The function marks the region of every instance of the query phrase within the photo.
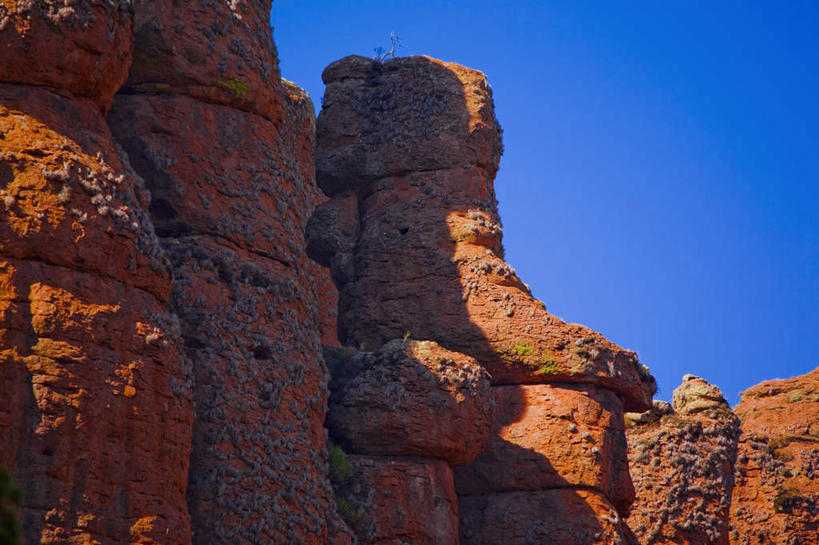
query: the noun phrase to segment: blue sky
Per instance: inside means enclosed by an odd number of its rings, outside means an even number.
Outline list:
[[[483,70],[493,88],[497,116],[504,130],[505,151],[496,183],[508,261],[556,316],[592,327],[622,346],[636,350],[658,379],[660,399],[669,399],[685,373],[697,374],[719,386],[733,405],[740,391],[766,379],[803,374],[819,366],[819,31],[819,5],[815,2],[604,2],[484,1],[333,1],[275,0],[271,16],[283,76],[305,88],[319,107],[323,88],[319,74],[327,64],[350,53],[371,56],[375,46],[388,46],[391,30],[402,38],[401,56],[423,54]]]

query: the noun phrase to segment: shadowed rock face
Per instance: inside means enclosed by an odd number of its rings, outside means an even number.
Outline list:
[[[473,463],[459,469],[455,485],[459,495],[462,543],[499,543],[540,532],[572,535],[578,544],[586,538],[613,543],[627,535],[618,514],[606,523],[615,507],[624,513],[634,496],[627,470],[622,408],[648,408],[654,382],[634,353],[621,349],[589,329],[564,322],[547,313],[502,258],[501,232],[493,185],[501,150],[500,129],[494,117],[491,93],[482,73],[422,56],[381,62],[350,56],[329,66],[323,75],[327,88],[317,126],[317,181],[331,200],[319,206],[307,226],[308,254],[329,268],[340,291],[339,331],[342,344],[369,351],[399,337],[432,340],[445,349],[474,358],[492,375],[495,414],[488,446]],[[566,499],[572,512],[586,505],[582,522],[570,521],[543,507],[558,498]],[[496,521],[512,497],[519,499],[516,516],[499,528]],[[362,439],[346,436],[350,450],[361,453]],[[438,419],[454,418],[457,414],[443,406]],[[394,378],[384,382],[385,391],[401,382]],[[442,456],[431,448],[426,447],[427,456]],[[370,403],[387,402],[370,395]],[[401,415],[389,425],[401,425]],[[334,422],[332,403],[329,422]]]
[[[186,354],[194,363],[194,397],[196,409],[187,497],[191,513],[193,543],[290,543],[325,544],[336,538],[328,535],[328,522],[338,518],[327,473],[324,424],[327,398],[327,379],[319,342],[319,308],[315,290],[317,268],[305,256],[303,235],[307,218],[323,197],[313,182],[314,114],[311,100],[296,86],[280,80],[268,21],[270,1],[219,3],[144,3],[137,7],[134,61],[128,82],[117,97],[107,122],[152,193],[150,213],[174,271],[173,309],[179,316]]]
[[[622,512],[626,512],[634,497],[634,491],[628,471],[623,471],[627,464],[627,451],[624,433],[622,402],[612,391],[581,385],[544,384],[519,386],[509,385],[493,387],[496,410],[493,436],[488,446],[473,463],[455,472],[457,490],[463,496],[482,495],[494,492],[531,491],[570,487],[598,490]]]
[[[59,5],[49,2],[4,2],[0,7],[0,347],[0,465],[8,466],[25,493],[20,516],[26,543],[187,543],[191,537],[185,498],[192,418],[189,363],[182,351],[179,323],[165,308],[172,288],[169,263],[147,215],[148,193],[117,148],[102,115],[127,72],[131,49],[132,14],[129,2],[93,3],[67,0]]]
[[[353,455],[349,457],[353,475],[340,489],[338,497],[347,504],[347,517],[360,542],[385,545],[424,544],[443,544],[458,543],[457,497],[454,489],[451,470],[444,461],[428,458],[414,458],[380,457]]]
[[[658,401],[652,410],[642,414],[627,414],[630,469],[637,495],[628,518],[628,524],[642,545],[665,544],[727,544],[729,533],[728,513],[734,481],[734,466],[740,422],[731,411],[718,388],[697,377],[685,375],[682,385],[673,392],[673,406]]]
[[[491,372],[495,383],[583,382],[601,384],[623,395],[628,409],[647,409],[655,386],[634,353],[621,349],[585,327],[566,323],[547,313],[502,258],[501,233],[493,186],[501,148],[500,129],[494,118],[491,92],[480,72],[419,56],[379,62],[351,56],[329,66],[323,74],[327,89],[319,118],[316,162],[318,184],[333,199],[321,206],[311,222],[309,245],[310,255],[331,268],[340,290],[339,329],[342,343],[370,350],[409,332],[413,338],[434,340],[446,348],[474,356]]]
[[[619,514],[602,494],[594,491],[561,488],[532,492],[512,492],[483,496],[459,497],[460,519],[460,543],[484,545],[505,544],[553,543],[569,545],[624,545],[630,543],[627,531]]]
[[[439,458],[454,466],[467,464],[485,448],[489,436],[493,411],[489,375],[473,358],[445,350],[432,341],[393,340],[373,354],[344,349],[333,350],[327,359],[333,377],[327,423],[331,435],[345,446],[348,452],[397,456],[415,455]]]
[[[792,379],[767,381],[746,390],[735,410],[742,423],[731,510],[731,545],[769,544],[787,544],[814,545],[819,543],[819,368],[807,374]]]

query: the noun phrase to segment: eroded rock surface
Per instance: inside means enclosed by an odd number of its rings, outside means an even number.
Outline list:
[[[352,455],[349,460],[354,474],[341,488],[339,495],[345,506],[344,512],[361,545],[403,545],[407,544],[428,545],[458,543],[457,497],[454,489],[451,470],[444,461],[426,458],[401,458]]]
[[[489,375],[473,358],[445,350],[432,341],[393,340],[375,353],[358,353],[344,348],[336,350],[327,360],[332,376],[330,401],[327,424],[332,436],[346,447],[348,452],[396,456],[417,455],[442,459],[454,466],[467,464],[484,449],[490,434],[493,410]]]
[[[327,88],[318,122],[316,166],[318,184],[331,199],[319,207],[308,224],[308,254],[330,269],[339,290],[339,331],[342,344],[369,352],[393,339],[405,337],[433,340],[445,349],[475,358],[492,375],[496,414],[489,446],[471,465],[459,470],[457,489],[467,513],[461,517],[463,543],[500,543],[527,532],[533,520],[559,535],[579,535],[594,526],[593,539],[612,542],[626,533],[618,514],[609,524],[595,520],[619,509],[625,513],[634,494],[626,468],[623,408],[642,410],[650,406],[654,382],[633,352],[621,349],[586,327],[566,323],[549,314],[504,261],[493,183],[501,151],[500,129],[494,117],[491,92],[482,73],[425,57],[395,59],[383,63],[350,56],[328,66],[323,75]],[[551,499],[555,488],[581,489],[595,499],[586,511],[588,520],[577,524],[533,501],[516,507],[520,516],[514,526],[498,532],[492,526],[512,491]],[[574,435],[566,431],[570,425],[581,429]]]
[[[194,363],[194,396],[196,407],[188,493],[194,544],[231,543],[287,543],[324,544],[336,539],[328,534],[328,522],[338,518],[327,473],[324,424],[327,396],[327,379],[320,348],[319,308],[315,290],[317,268],[304,255],[304,229],[314,207],[324,198],[314,184],[314,113],[311,101],[298,87],[280,80],[269,25],[269,1],[227,3],[143,3],[137,7],[134,63],[128,80],[107,118],[112,130],[152,193],[150,213],[172,265],[175,281],[171,305],[180,318],[186,353]]]
[[[813,545],[819,542],[819,368],[807,374],[792,379],[767,381],[746,390],[735,410],[742,423],[731,510],[731,525],[730,541],[732,545],[770,544],[783,545]]]
[[[592,491],[563,488],[531,492],[511,492],[486,496],[469,496],[459,498],[460,520],[460,543],[481,545],[544,543],[558,543],[562,545],[623,545],[631,543],[627,531],[619,514],[602,494]]]
[[[133,62],[128,79],[123,88],[123,93],[147,95],[186,95],[208,103],[224,105],[255,113],[277,124],[282,124],[285,107],[279,81],[278,60],[269,22],[272,0],[257,0],[222,2],[201,2],[186,0],[172,2],[154,0],[140,5],[135,13]]]
[[[734,482],[734,470],[739,432],[739,421],[728,406],[718,388],[697,377],[686,375],[681,386],[673,392],[673,405],[656,401],[652,410],[642,414],[627,414],[630,469],[637,496],[628,519],[628,524],[641,545],[668,544],[727,544],[729,533],[729,509]]]
[[[613,392],[595,387],[544,384],[519,386],[507,385],[494,387],[495,415],[493,434],[488,446],[472,464],[456,470],[456,483],[459,494],[465,496],[515,491],[535,491],[555,488],[574,487],[598,490],[622,512],[626,512],[634,497],[634,490],[627,470],[627,451],[624,431],[622,402]]]
[[[12,1],[0,2],[0,82],[12,84],[43,86],[58,94],[74,98],[87,98],[106,111],[116,92],[125,80],[131,61],[134,19],[133,4],[130,0],[111,0],[103,2],[85,0],[37,1]]]
[[[341,342],[370,351],[409,332],[413,338],[434,340],[446,348],[474,356],[491,372],[495,383],[594,382],[620,392],[630,409],[648,408],[653,390],[652,380],[633,352],[623,350],[582,325],[566,324],[548,313],[502,259],[501,232],[493,185],[501,149],[500,129],[494,117],[491,92],[481,72],[424,57],[399,58],[382,63],[350,56],[329,66],[323,75],[327,88],[318,122],[317,177],[320,187],[332,198],[317,214],[309,242],[312,255],[331,268],[340,290],[339,325]]]
[[[190,366],[182,351],[179,323],[166,307],[172,287],[170,266],[147,215],[148,193],[117,148],[102,115],[126,75],[130,56],[132,16],[129,2],[95,3],[68,1],[58,5],[47,2],[6,2],[0,5],[0,257],[0,431],[0,461],[25,488],[21,516],[25,543],[188,543],[190,532],[185,494],[193,413],[190,386]]]

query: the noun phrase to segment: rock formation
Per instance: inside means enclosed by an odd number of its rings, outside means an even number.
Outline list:
[[[624,514],[634,497],[627,471],[623,411],[649,407],[654,381],[633,353],[620,349],[586,327],[566,324],[548,313],[502,259],[501,231],[492,184],[501,152],[500,129],[494,117],[491,92],[481,72],[421,56],[381,62],[351,56],[329,66],[323,75],[327,88],[318,122],[316,166],[318,184],[332,199],[319,207],[308,225],[308,253],[330,268],[340,291],[339,328],[341,344],[372,351],[393,339],[409,337],[434,341],[448,350],[474,357],[492,375],[495,413],[488,445],[472,464],[455,470],[461,522],[460,538],[463,543],[497,543],[546,530],[571,537],[571,543],[618,542],[626,538],[617,510]],[[545,506],[565,500],[580,517],[571,521]],[[496,523],[513,496],[520,516]],[[442,411],[440,418],[451,418],[451,411]],[[331,401],[330,422],[336,409]],[[613,523],[603,523],[614,512]]]
[[[165,309],[172,289],[170,266],[147,215],[148,196],[141,179],[132,172],[104,122],[104,113],[128,73],[133,17],[129,2],[90,2],[67,0],[59,5],[46,2],[5,2],[0,7],[0,268],[0,452],[0,465],[8,466],[25,493],[20,515],[26,543],[187,543],[191,537],[185,494],[189,460],[192,414],[189,360],[184,356],[177,318]]]
[[[729,530],[728,512],[733,487],[739,422],[716,387],[693,375],[686,375],[681,386],[673,392],[673,405],[655,401],[654,407],[645,413],[627,415],[630,471],[635,485],[637,497],[627,522],[641,545],[668,544],[727,545]]]
[[[150,213],[174,271],[173,309],[180,318],[186,354],[194,363],[194,399],[196,408],[188,489],[194,544],[229,543],[327,543],[327,520],[334,518],[334,504],[323,457],[326,378],[320,350],[317,300],[313,287],[315,270],[303,252],[305,222],[320,198],[313,179],[314,116],[312,103],[300,89],[279,79],[276,54],[268,26],[269,1],[231,3],[227,5],[186,3],[185,10],[171,3],[141,4],[136,13],[134,63],[108,117],[112,130],[152,194]]]
[[[747,391],[733,414],[716,387],[689,375],[675,392],[673,406],[652,400],[654,381],[635,356],[585,327],[552,317],[504,261],[493,181],[501,152],[501,131],[494,117],[491,90],[480,72],[423,56],[379,61],[348,56],[324,71],[327,88],[317,126],[310,97],[280,76],[269,24],[270,0],[215,2],[0,1],[0,455],[24,493],[20,515],[25,544],[171,545],[272,544],[620,544],[819,545],[819,369],[799,378],[766,382]]]
[[[793,379],[767,381],[746,390],[734,411],[742,421],[731,510],[731,545],[771,544],[782,545],[816,545],[819,541],[819,367],[810,373]]]

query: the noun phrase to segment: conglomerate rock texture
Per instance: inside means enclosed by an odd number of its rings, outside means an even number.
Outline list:
[[[630,471],[636,489],[637,497],[627,521],[641,545],[669,544],[710,545],[727,545],[729,532],[729,509],[734,481],[734,464],[736,459],[739,422],[716,387],[693,375],[686,375],[681,386],[673,392],[673,405],[658,401],[649,412],[627,415]]]
[[[567,324],[547,313],[502,258],[501,231],[493,185],[501,150],[501,131],[494,117],[491,91],[482,73],[425,57],[400,58],[381,63],[360,57],[348,57],[329,66],[322,75],[327,86],[318,123],[316,163],[318,185],[332,198],[314,215],[311,232],[329,233],[310,240],[311,255],[331,268],[340,290],[339,329],[342,343],[370,351],[409,332],[412,338],[435,340],[448,349],[472,355],[491,372],[495,383],[585,382],[604,385],[624,396],[628,409],[648,409],[654,389],[652,379],[634,353],[621,349],[582,325]]]
[[[188,543],[190,530],[185,494],[193,417],[189,360],[184,356],[177,318],[165,308],[171,293],[171,269],[147,215],[148,193],[119,151],[102,114],[126,76],[130,59],[133,13],[128,2],[93,2],[68,0],[59,4],[48,2],[3,2],[0,10],[0,284],[0,465],[8,466],[25,493],[20,515],[25,543],[119,544],[132,543]]]
[[[311,100],[295,86],[279,79],[276,54],[268,25],[269,1],[225,3],[149,2],[137,6],[132,73],[107,116],[113,132],[151,192],[150,213],[174,271],[172,307],[179,317],[186,355],[193,361],[195,413],[188,492],[193,544],[229,543],[322,544],[329,541],[327,520],[335,518],[333,496],[326,470],[323,424],[327,400],[327,377],[321,354],[318,301],[313,287],[316,268],[303,253],[305,221],[321,198],[313,179],[314,115]]]
[[[492,375],[495,408],[488,447],[470,464],[457,469],[455,487],[459,495],[460,539],[463,544],[508,542],[549,529],[575,543],[621,541],[625,533],[620,515],[604,524],[612,511],[625,513],[634,496],[627,470],[623,411],[649,408],[654,382],[634,353],[621,349],[585,327],[566,323],[547,313],[502,258],[501,233],[493,185],[501,150],[500,129],[494,117],[491,92],[482,73],[422,56],[380,62],[350,56],[329,66],[322,75],[327,86],[317,130],[317,183],[332,199],[319,206],[308,225],[308,254],[330,268],[339,290],[339,331],[341,344],[370,352],[395,339],[407,338],[431,340],[445,349],[472,357]],[[567,509],[589,504],[583,517],[573,521],[561,511],[544,508],[555,498],[570,495],[580,493]],[[510,497],[519,498],[518,516],[496,523]],[[347,445],[354,451],[362,447],[347,434]],[[442,408],[440,418],[452,418],[452,411]],[[331,401],[329,421],[333,432],[334,406]],[[360,533],[363,543],[377,543]]]
[[[486,446],[491,428],[493,409],[489,375],[473,358],[445,350],[432,341],[393,340],[375,353],[355,353],[344,348],[335,350],[327,359],[332,376],[330,402],[327,421],[330,434],[350,452],[365,454],[404,456],[416,455],[439,458],[454,466],[463,465],[473,460]]]
[[[731,545],[775,544],[780,545],[816,545],[819,541],[819,367],[808,374],[789,379],[766,381],[743,392],[741,401],[734,410],[742,422],[731,508]]]
[[[269,25],[270,1],[0,0],[0,460],[25,492],[19,513],[26,545],[423,544],[610,544],[819,545],[819,369],[801,377],[766,382],[746,391],[734,415],[715,386],[688,375],[670,405],[652,401],[654,381],[634,353],[615,346],[596,332],[552,317],[504,261],[493,183],[502,147],[490,89],[482,73],[422,56],[378,62],[352,56],[330,65],[323,75],[327,88],[317,130],[312,102],[298,87],[281,79]]]

